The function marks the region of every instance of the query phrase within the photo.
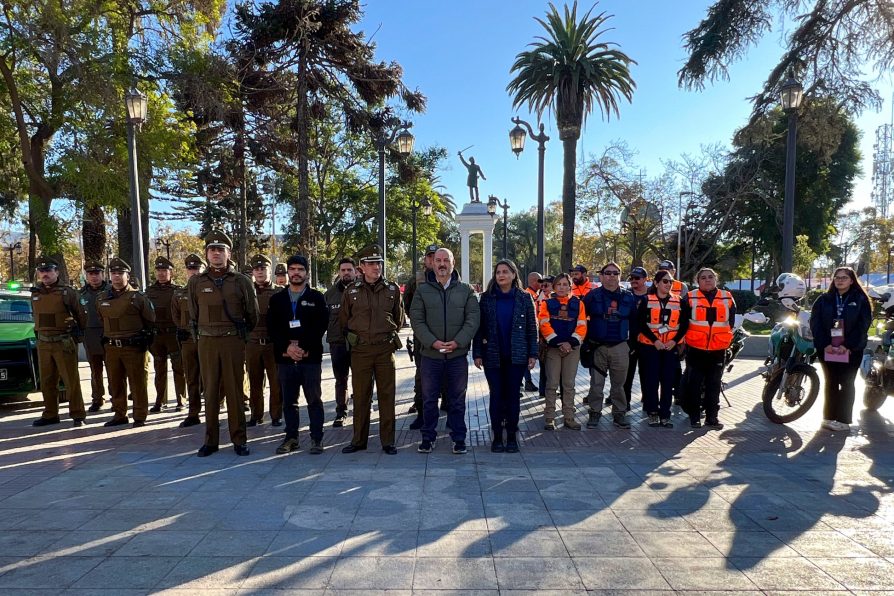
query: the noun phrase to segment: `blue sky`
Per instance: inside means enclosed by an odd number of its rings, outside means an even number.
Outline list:
[[[504,0],[435,2],[415,0],[368,0],[362,30],[377,43],[377,57],[402,64],[407,85],[421,89],[429,97],[427,113],[414,117],[417,146],[436,144],[447,147],[450,158],[441,179],[460,204],[468,200],[465,172],[456,155],[457,150],[474,145],[465,155],[475,157],[488,178],[479,185],[482,198],[490,193],[509,200],[513,212],[536,204],[536,145],[529,142],[518,161],[509,149],[508,134],[514,112],[505,88],[510,79],[509,70],[517,53],[543,30],[533,17],[545,14],[547,2],[528,0]],[[730,69],[730,80],[718,82],[697,93],[678,89],[676,73],[686,58],[680,37],[704,17],[709,0],[604,0],[596,7],[616,16],[609,23],[615,29],[603,38],[615,42],[639,64],[632,69],[637,88],[632,104],[621,104],[621,118],[605,122],[597,112],[591,115],[578,148],[578,156],[596,153],[613,140],[625,140],[648,175],[656,175],[663,169],[660,161],[698,152],[701,144],[728,143],[734,131],[746,122],[751,107],[747,98],[757,91],[780,54],[780,29],[793,25],[776,21],[773,32]],[[551,141],[547,144],[545,184],[547,201],[561,197],[562,151],[552,117],[544,119]],[[871,172],[871,154],[875,127],[890,120],[891,77],[880,85],[887,99],[882,113],[866,112],[857,121],[864,133],[862,147],[864,172]],[[857,206],[869,205],[869,176],[865,174],[853,195]],[[536,118],[523,110],[518,114],[534,124]]]

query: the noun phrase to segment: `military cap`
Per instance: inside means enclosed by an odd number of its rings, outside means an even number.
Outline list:
[[[381,248],[377,245],[369,245],[361,250],[358,254],[359,263],[380,262],[384,262]]]
[[[206,264],[203,258],[197,254],[191,253],[185,259],[184,263],[186,268],[189,269],[200,268],[206,265]]]
[[[221,247],[232,248],[232,242],[228,235],[221,231],[217,230],[213,230],[207,234],[205,238],[205,248],[216,247]]]
[[[118,272],[130,272],[131,268],[127,262],[120,258],[116,257],[109,260],[109,271]]]
[[[425,256],[427,256],[436,252],[440,247],[436,244],[432,244],[428,245],[425,252]]]
[[[271,261],[268,257],[264,255],[259,254],[252,257],[250,263],[252,269],[254,268],[268,266],[268,268],[271,264]]]
[[[274,274],[277,275],[287,275],[287,269],[285,263],[279,262],[275,267]]]
[[[92,260],[90,261],[86,261],[84,265],[84,272],[97,272],[104,271],[105,267],[100,261]]]
[[[174,267],[173,263],[170,260],[163,256],[158,256],[155,260],[154,266],[156,270],[161,269],[173,269]]]
[[[43,256],[38,259],[36,266],[37,270],[45,271],[47,270],[58,269],[59,265],[56,260],[48,256]]]

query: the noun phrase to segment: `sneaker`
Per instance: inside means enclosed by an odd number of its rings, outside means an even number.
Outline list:
[[[690,426],[693,430],[694,429],[702,428],[702,424],[700,420],[701,419],[694,419],[690,418]]]
[[[651,412],[648,416],[648,426],[651,427],[656,428],[660,426],[660,419],[658,415]]]
[[[590,411],[588,416],[588,420],[586,424],[587,428],[597,428],[602,415],[601,412]]]
[[[581,430],[581,424],[577,422],[574,418],[564,418],[564,427],[569,430],[573,430],[577,431]]]
[[[673,423],[668,419],[660,419],[660,424],[659,422],[660,427],[665,428],[673,428]]]
[[[287,454],[297,450],[299,445],[298,440],[294,438],[286,438],[276,449],[276,454]]]
[[[332,424],[333,428],[339,428],[344,426],[344,422],[346,418],[346,414],[340,413],[336,415],[336,416]]]
[[[850,425],[836,420],[828,420],[829,425],[825,427],[829,430],[834,431],[846,432],[850,430]]]
[[[317,455],[322,454],[324,450],[322,444],[322,440],[311,440],[311,446],[308,452],[312,455]]]
[[[454,454],[467,454],[467,449],[465,441],[456,441],[453,443],[452,452]]]
[[[160,404],[156,404],[149,408],[149,412],[154,413],[160,413],[162,408]]]
[[[613,423],[615,427],[622,429],[630,429],[631,427],[630,423],[627,420],[625,415],[621,414],[613,415]]]
[[[519,453],[519,447],[517,439],[513,438],[508,440],[506,444],[505,451],[507,453]]]
[[[433,452],[434,442],[427,440],[422,440],[417,448],[417,452],[427,454]]]
[[[714,430],[720,430],[725,426],[716,419],[706,419],[704,426],[709,429]]]
[[[552,431],[556,430],[556,425],[554,420],[552,419],[547,419],[544,425],[544,430],[547,430]]]

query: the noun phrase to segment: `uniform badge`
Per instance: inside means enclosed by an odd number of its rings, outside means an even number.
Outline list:
[[[201,291],[203,291],[203,293],[212,293],[213,291],[213,289],[211,288],[205,288]]]
[[[358,290],[356,289],[352,289],[348,292],[351,294],[355,294],[358,293]]]
[[[36,301],[40,299],[40,297],[38,296],[33,296],[32,299],[34,301]]]
[[[112,305],[108,302],[103,302],[99,305],[102,306],[110,306]]]

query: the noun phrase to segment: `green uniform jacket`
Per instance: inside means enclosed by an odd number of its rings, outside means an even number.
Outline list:
[[[459,281],[458,274],[454,271],[450,283],[446,289],[437,281],[433,272],[427,272],[427,281],[418,286],[410,308],[410,319],[414,334],[421,341],[421,355],[431,358],[445,358],[449,359],[466,356],[479,326],[480,318],[479,304],[474,292],[469,284]],[[432,348],[432,343],[439,341],[456,341],[459,348],[445,355]]]

